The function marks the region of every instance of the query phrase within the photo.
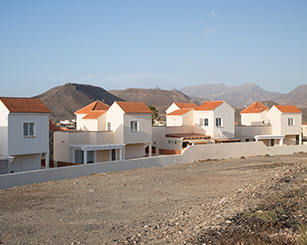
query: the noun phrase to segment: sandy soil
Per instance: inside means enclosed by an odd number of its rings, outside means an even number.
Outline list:
[[[209,204],[226,196],[249,184],[255,183],[271,176],[276,172],[287,168],[298,162],[305,162],[307,158],[306,153],[286,156],[272,157],[254,157],[243,159],[216,160],[190,163],[165,167],[156,167],[106,173],[59,181],[53,181],[8,189],[0,190],[0,244],[115,244],[120,243],[130,236],[135,234],[148,225],[159,222],[174,213],[178,213],[193,205]]]

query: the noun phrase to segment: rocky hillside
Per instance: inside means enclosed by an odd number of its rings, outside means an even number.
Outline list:
[[[290,92],[277,98],[276,101],[277,103],[282,104],[293,104],[299,107],[307,107],[307,99],[306,101],[307,95],[307,84],[303,84],[305,85],[300,85]]]
[[[172,91],[168,90],[162,90],[157,87],[153,89],[141,89],[131,88],[124,90],[110,90],[109,92],[116,96],[121,98],[127,101],[136,102],[142,102],[149,106],[155,106],[159,111],[160,116],[164,117],[165,111],[173,102],[184,103],[188,103],[192,100],[197,103],[199,100],[195,101],[197,98],[192,99],[183,93],[179,91],[173,90]]]
[[[41,99],[51,112],[50,119],[56,122],[65,119],[74,119],[75,117],[74,112],[83,107],[97,100],[103,101],[110,106],[114,101],[122,101],[124,100],[108,92],[102,88],[90,85],[76,84],[72,83],[68,83],[61,86],[55,87],[41,94],[34,97]]]
[[[121,98],[127,101],[136,102],[143,102],[147,105],[171,105],[173,102],[188,103],[190,102],[190,98],[184,94],[173,91],[157,89],[146,89],[128,88],[130,89],[120,90],[110,90],[109,92],[116,96]]]

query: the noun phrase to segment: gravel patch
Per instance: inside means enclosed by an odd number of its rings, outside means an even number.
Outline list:
[[[273,196],[280,191],[283,195],[292,188],[298,188],[299,184],[303,186],[306,162],[307,154],[296,154],[292,155],[269,157],[250,157],[239,159],[229,159],[209,160],[172,166],[147,168],[93,175],[77,178],[31,185],[0,190],[0,244],[156,244],[224,244],[228,243],[217,243],[214,234],[231,234],[240,226],[247,229],[249,220],[245,225],[245,218],[260,218],[254,213],[273,210],[271,201],[266,203],[272,208],[265,209],[261,200]],[[288,230],[278,230],[279,234],[284,234],[294,241],[299,235],[299,228],[291,229],[287,226]],[[300,194],[304,193],[304,189],[300,189]],[[276,212],[276,215],[288,215]],[[275,234],[277,230],[271,229]]]

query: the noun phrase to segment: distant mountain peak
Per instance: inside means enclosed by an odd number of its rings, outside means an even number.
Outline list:
[[[157,86],[153,89],[157,90],[161,90],[161,88]]]

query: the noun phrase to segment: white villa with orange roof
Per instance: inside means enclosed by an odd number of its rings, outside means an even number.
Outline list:
[[[300,145],[302,140],[301,137],[302,112],[294,105],[275,105],[270,109],[261,103],[257,101],[239,113],[241,113],[241,125],[236,126],[236,137],[241,139],[242,142],[255,141],[263,141],[265,145],[269,146],[282,145]]]
[[[31,170],[41,169],[41,161],[42,155],[45,155],[47,162],[46,166],[49,167],[49,116],[50,112],[48,108],[44,105],[40,99],[34,98],[24,98],[0,97],[0,154],[8,155],[14,157],[14,158],[9,167],[8,172],[17,172]]]
[[[151,142],[152,111],[143,103],[139,102],[115,102],[110,106],[98,101],[97,101],[75,112],[77,119],[77,131],[63,132],[54,132],[54,160],[85,164],[97,162],[120,160],[125,159],[141,157],[145,156],[145,145],[149,146]]]
[[[90,131],[105,131],[106,129],[105,120],[106,122],[105,116],[106,118],[106,111],[111,107],[99,101],[96,101],[75,112],[76,118],[76,120],[77,130]]]
[[[217,142],[233,142],[238,140],[234,139],[234,109],[224,101],[207,101],[199,106],[193,103],[173,103],[166,111],[166,120],[167,122],[166,127],[153,127],[153,145],[160,151],[158,152],[167,154],[172,153],[180,153],[180,150],[190,144],[206,144],[211,139]]]

